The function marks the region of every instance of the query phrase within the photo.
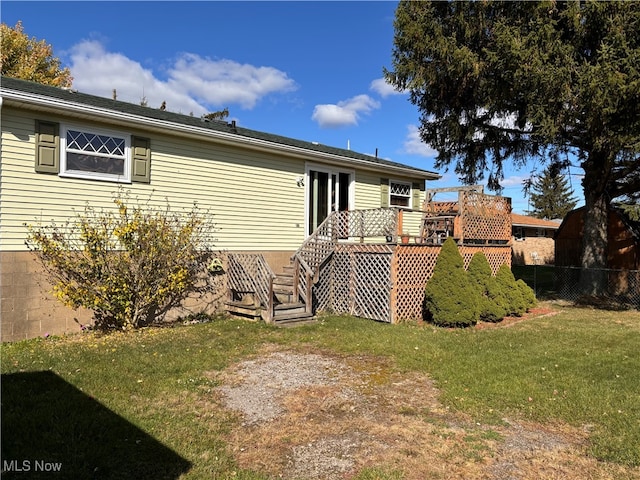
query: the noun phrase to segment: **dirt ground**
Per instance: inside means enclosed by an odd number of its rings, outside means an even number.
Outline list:
[[[598,480],[640,479],[640,471],[600,462],[585,455],[590,427],[577,428],[559,424],[540,424],[504,419],[504,425],[481,425],[460,414],[448,411],[438,400],[438,391],[428,377],[416,374],[396,374],[382,359],[359,356],[341,357],[266,348],[251,359],[238,364],[222,373],[210,373],[221,385],[216,392],[222,405],[242,416],[241,424],[228,438],[229,446],[241,467],[269,474],[274,478],[296,480],[349,479],[365,469],[371,469],[368,478],[376,478],[376,472],[383,472],[387,478],[402,478],[408,480],[439,479],[489,479],[496,480],[537,479]]]

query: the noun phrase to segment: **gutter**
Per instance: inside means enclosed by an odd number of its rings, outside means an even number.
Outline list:
[[[35,94],[0,88],[0,105],[24,107],[28,106],[32,109],[58,113],[62,112],[86,115],[90,119],[100,119],[114,121],[120,125],[144,127],[149,130],[164,133],[168,130],[180,136],[189,138],[204,139],[229,145],[241,145],[254,150],[272,152],[276,151],[305,160],[314,160],[341,166],[346,162],[367,170],[391,172],[400,175],[414,177],[418,176],[426,180],[433,180],[440,179],[441,175],[426,171],[417,171],[413,169],[374,163],[370,161],[316,151],[243,136],[230,134],[197,127],[178,124],[169,121],[150,118],[103,108],[88,106]]]

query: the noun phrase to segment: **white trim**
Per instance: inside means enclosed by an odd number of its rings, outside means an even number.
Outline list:
[[[388,203],[390,207],[397,206],[392,204],[391,199],[392,194],[391,189],[391,184],[393,183],[399,185],[404,185],[409,187],[409,193],[407,197],[408,203],[404,208],[413,208],[413,186],[412,182],[402,181],[393,179],[389,179],[389,194]],[[405,198],[404,196],[398,195],[394,195],[400,197]]]
[[[88,127],[75,124],[70,124],[64,123],[60,125],[60,171],[59,176],[65,178],[75,178],[122,183],[131,183],[131,135],[120,131],[110,130],[100,128]],[[87,133],[119,138],[123,138],[125,142],[124,162],[123,169],[124,175],[117,175],[105,173],[70,170],[67,169],[67,130],[74,130]]]

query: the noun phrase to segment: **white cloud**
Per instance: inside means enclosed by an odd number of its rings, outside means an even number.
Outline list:
[[[74,78],[74,87],[80,91],[107,97],[111,96],[114,88],[117,92],[118,99],[139,104],[144,95],[150,107],[158,107],[165,100],[169,111],[200,115],[212,110],[208,107],[221,108],[236,104],[246,109],[252,109],[259,100],[270,94],[290,91],[297,88],[295,82],[283,72],[271,67],[257,67],[228,60],[213,60],[189,53],[181,55],[168,70],[169,77],[166,81],[158,79],[151,70],[143,68],[139,63],[119,53],[107,52],[99,41],[83,41],[72,48],[71,55],[71,71]]]
[[[402,95],[407,93],[407,91],[398,91],[383,78],[378,78],[380,79],[373,80],[370,85],[370,90],[374,91],[384,98],[391,95]]]
[[[522,188],[523,187],[523,183],[527,178],[528,180],[529,176],[521,176],[514,175],[507,177],[503,180],[500,183],[503,188],[514,187],[518,187]]]
[[[318,123],[320,127],[326,127],[331,128],[349,125],[357,125],[360,116],[380,107],[379,102],[366,95],[362,94],[340,102],[336,104],[326,104],[316,105],[311,118]]]
[[[220,105],[238,104],[243,108],[252,109],[261,98],[272,93],[292,91],[296,88],[295,82],[284,73],[272,67],[258,67],[247,64],[240,64],[231,60],[214,60],[193,54],[184,54],[169,72],[171,78],[169,83],[177,88],[181,88],[211,104]]]
[[[438,152],[430,146],[421,140],[417,125],[407,125],[408,132],[403,145],[403,149],[405,153],[418,155],[431,158],[437,156]]]

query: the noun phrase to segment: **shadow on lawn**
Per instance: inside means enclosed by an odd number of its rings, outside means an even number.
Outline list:
[[[45,371],[2,375],[1,386],[2,478],[31,479],[35,478],[112,479],[175,479],[190,469],[191,463],[97,401],[83,393],[52,372]]]

